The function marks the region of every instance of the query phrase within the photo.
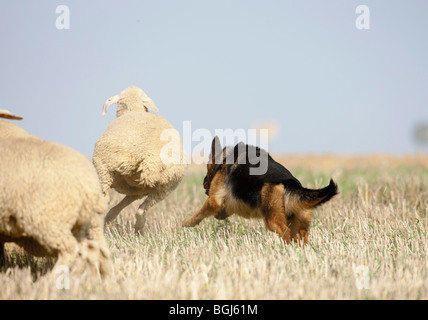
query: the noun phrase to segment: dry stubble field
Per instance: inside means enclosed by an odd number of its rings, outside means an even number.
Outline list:
[[[294,244],[285,246],[276,234],[267,231],[261,220],[247,220],[234,216],[224,221],[208,218],[195,228],[181,228],[181,221],[199,207],[206,197],[202,187],[204,168],[190,167],[187,175],[178,188],[165,200],[152,209],[148,215],[144,235],[136,236],[133,231],[133,207],[129,209],[105,230],[113,257],[114,273],[110,278],[101,281],[88,275],[70,276],[70,289],[57,289],[57,274],[51,270],[53,259],[37,259],[18,251],[11,251],[5,268],[0,271],[0,299],[396,299],[428,299],[427,221],[428,201],[428,156],[391,157],[383,156],[351,157],[319,156],[289,156],[277,158],[307,187],[322,187],[332,177],[339,184],[340,195],[315,211],[310,237],[310,245],[301,248]]]

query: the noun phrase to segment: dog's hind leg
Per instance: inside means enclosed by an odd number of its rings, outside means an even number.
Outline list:
[[[261,204],[261,208],[263,213],[266,226],[269,230],[274,232],[278,234],[283,240],[286,244],[290,243],[291,237],[291,231],[287,224],[287,220],[285,215],[284,192],[284,188],[282,184],[276,185],[266,184],[262,189]]]
[[[190,216],[184,219],[182,223],[183,228],[184,227],[192,227],[197,225],[198,224],[205,218],[218,213],[222,210],[221,203],[219,203],[215,198],[209,197],[204,203],[200,209],[192,216]]]
[[[309,228],[312,217],[312,210],[301,210],[294,214],[290,217],[287,217],[288,224],[290,228],[291,234],[291,239],[297,242],[300,246],[308,243],[309,232]]]
[[[287,225],[285,216],[283,212],[276,212],[265,218],[265,222],[266,226],[269,230],[274,232],[276,233],[283,239],[284,243],[289,244],[291,239],[290,233],[291,235],[290,229]]]

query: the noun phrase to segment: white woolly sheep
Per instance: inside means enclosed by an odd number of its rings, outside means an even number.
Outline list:
[[[117,104],[117,117],[110,124],[96,143],[93,158],[93,162],[100,179],[103,193],[109,200],[109,193],[111,188],[126,196],[110,210],[105,217],[106,223],[115,219],[121,210],[133,202],[146,197],[137,210],[135,228],[136,232],[141,232],[144,226],[146,213],[153,205],[162,200],[175,189],[182,179],[187,161],[182,147],[180,135],[168,121],[161,116],[147,111],[158,111],[152,100],[139,88],[135,86],[131,86],[105,102],[102,115],[104,115],[111,104]]]
[[[58,257],[57,265],[67,265],[73,270],[82,271],[88,267],[104,276],[111,272],[110,254],[103,232],[103,214],[107,208],[107,202],[102,193],[97,174],[89,159],[73,149],[60,144],[43,140],[10,123],[0,120],[0,248],[1,252],[5,242],[14,242],[21,246],[28,252],[36,256]]]

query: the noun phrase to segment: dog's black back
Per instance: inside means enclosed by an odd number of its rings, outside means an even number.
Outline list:
[[[233,164],[226,164],[228,173],[226,182],[229,186],[234,196],[243,201],[252,207],[256,207],[260,205],[261,197],[261,192],[263,185],[267,183],[272,184],[282,184],[286,187],[301,187],[301,183],[283,166],[272,158],[266,151],[255,146],[248,145],[238,144],[233,149]],[[250,168],[260,168],[261,164],[260,161],[267,161],[267,170],[262,174],[250,174]],[[228,153],[225,147],[223,151],[224,158]]]

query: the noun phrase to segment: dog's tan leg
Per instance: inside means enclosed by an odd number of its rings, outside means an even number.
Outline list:
[[[274,232],[278,234],[283,240],[287,245],[290,241],[291,237],[291,231],[287,224],[287,220],[285,215],[284,192],[284,188],[282,184],[276,185],[267,184],[262,188],[261,207],[264,215],[264,219],[266,226],[269,230]]]
[[[289,244],[290,242],[290,230],[287,225],[286,222],[285,216],[283,212],[279,212],[281,213],[275,213],[271,215],[267,218],[265,218],[265,222],[266,226],[269,230],[274,232],[276,233],[283,239],[284,243]]]
[[[192,227],[197,225],[198,224],[205,218],[218,213],[222,209],[221,207],[221,203],[214,198],[213,197],[209,197],[204,203],[200,209],[192,216],[187,217],[183,220],[182,225],[184,227]]]
[[[291,240],[298,242],[299,246],[304,245],[308,243],[309,232],[309,228],[312,214],[308,212],[299,212],[298,214],[288,219],[288,225],[290,226],[291,236]]]

